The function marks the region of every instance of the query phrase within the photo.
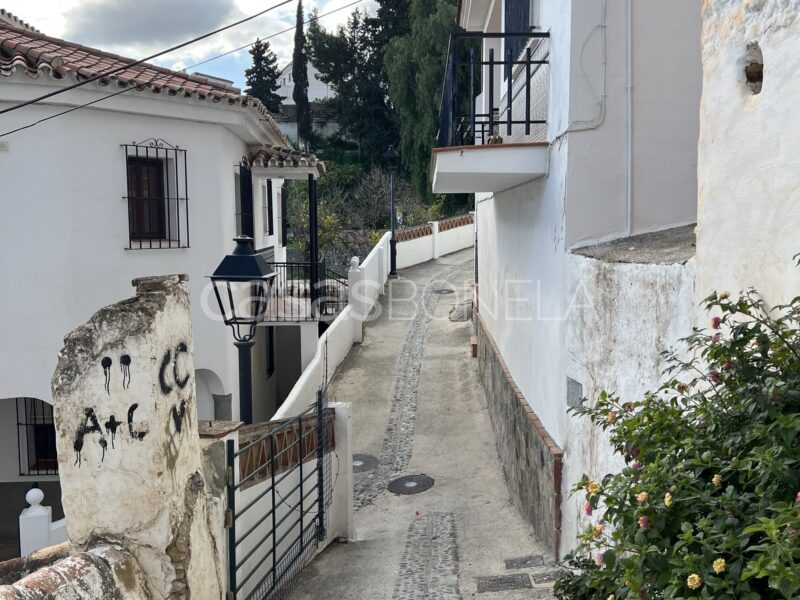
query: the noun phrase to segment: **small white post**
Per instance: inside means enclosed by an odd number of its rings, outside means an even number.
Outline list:
[[[353,343],[361,343],[363,340],[363,322],[366,318],[365,312],[363,281],[364,277],[363,272],[359,265],[359,257],[353,257],[350,262],[350,266],[348,272],[348,302],[351,308],[351,313],[353,325]]]
[[[438,238],[439,228],[439,221],[429,221],[432,231],[432,258],[435,259],[439,258],[439,242]]]
[[[19,517],[20,543],[21,556],[26,556],[36,551],[50,546],[50,529],[52,521],[52,509],[48,506],[41,506],[44,496],[42,489],[34,488],[27,492],[26,500],[30,506],[24,509]]]
[[[332,403],[331,406],[334,410],[334,427],[337,450],[339,479],[333,493],[335,499],[333,519],[337,534],[351,541],[354,537],[354,506],[353,481],[352,446],[352,405],[348,403]]]

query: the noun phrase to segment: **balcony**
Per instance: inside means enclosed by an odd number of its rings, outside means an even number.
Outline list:
[[[441,103],[438,140],[432,156],[431,175],[434,193],[492,193],[507,189],[546,175],[548,168],[549,147],[546,141],[549,86],[549,34],[541,32],[521,33],[482,33],[469,32],[455,34],[451,37]]]
[[[325,267],[325,263],[321,262],[316,265],[308,262],[269,262],[272,269],[277,273],[272,289],[267,315],[264,321],[266,324],[287,323],[295,323],[311,321],[332,322],[348,304],[348,278]],[[314,280],[319,282],[315,285],[311,285]]]

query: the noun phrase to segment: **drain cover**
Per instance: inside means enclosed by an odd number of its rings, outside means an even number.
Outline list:
[[[434,293],[444,295],[450,294],[454,294],[455,290],[454,289],[446,288],[439,288],[441,289],[436,289],[435,288]]]
[[[353,472],[356,473],[372,471],[377,467],[378,461],[376,457],[366,454],[353,454],[352,458]]]
[[[390,482],[388,486],[389,491],[397,495],[408,495],[420,493],[429,490],[434,484],[434,480],[426,475],[421,474],[419,475],[411,475],[398,478]]]

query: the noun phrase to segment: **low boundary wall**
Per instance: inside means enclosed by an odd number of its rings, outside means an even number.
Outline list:
[[[473,246],[475,234],[474,223],[474,212],[464,215],[427,223],[427,224],[399,231],[396,235],[397,243],[397,268],[402,269],[436,259],[447,254]]]

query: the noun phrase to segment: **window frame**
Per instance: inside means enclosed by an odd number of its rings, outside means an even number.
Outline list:
[[[49,475],[59,475],[56,441],[56,433],[53,415],[53,407],[49,403],[35,398],[25,397],[15,397],[17,424],[17,445],[19,476],[24,477],[37,477]],[[51,453],[45,452],[50,449]]]

